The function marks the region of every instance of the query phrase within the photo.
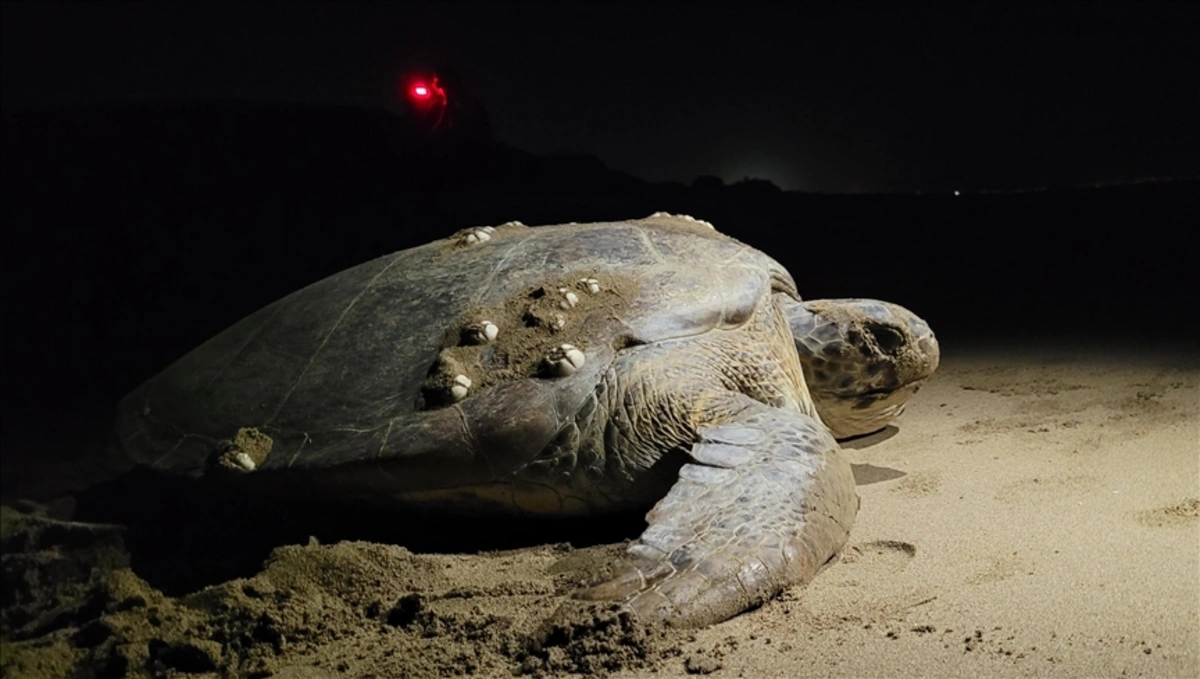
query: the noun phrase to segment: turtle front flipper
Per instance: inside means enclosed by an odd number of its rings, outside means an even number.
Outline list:
[[[623,601],[640,619],[696,627],[719,622],[765,602],[789,586],[806,583],[843,548],[858,508],[851,469],[836,443],[819,422],[800,412],[770,407],[737,394],[730,397],[746,403],[733,416],[701,428],[691,450],[692,461],[681,468],[678,481],[647,515],[648,529],[627,549],[626,560],[614,578],[578,593],[578,599]]]
[[[824,299],[790,304],[787,313],[809,391],[821,419],[839,440],[875,432],[887,426],[904,411],[906,404],[938,367],[940,351],[935,335],[927,323],[908,309],[892,303],[869,299]]]

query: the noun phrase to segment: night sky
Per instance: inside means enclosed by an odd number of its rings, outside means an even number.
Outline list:
[[[496,139],[531,152],[593,153],[608,165],[646,179],[687,181],[712,173],[732,182],[748,176],[772,180],[785,189],[838,192],[975,190],[1052,187],[1200,173],[1200,14],[1195,3],[883,3],[448,3],[127,3],[3,2],[3,106],[19,107],[167,97],[222,97],[396,108],[396,81],[415,62],[451,64],[486,106]]]

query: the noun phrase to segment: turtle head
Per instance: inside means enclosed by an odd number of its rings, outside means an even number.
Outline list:
[[[939,365],[940,350],[934,333],[925,321],[901,306],[877,300],[859,299],[810,300],[788,306],[789,321],[812,400],[820,416],[836,438],[841,439],[868,434],[884,428],[902,413],[910,397],[917,392]]]

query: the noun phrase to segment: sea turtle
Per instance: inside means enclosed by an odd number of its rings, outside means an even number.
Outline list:
[[[724,620],[768,599],[790,585],[806,582],[842,549],[859,506],[850,467],[834,439],[880,430],[938,365],[938,346],[927,324],[901,307],[868,299],[801,302],[790,274],[772,258],[691,217],[660,214],[624,222],[528,227],[519,223],[467,229],[445,239],[378,258],[319,281],[255,312],[183,357],[122,399],[116,421],[122,448],[134,461],[166,473],[210,478],[254,490],[428,508],[461,514],[588,515],[650,507],[647,530],[631,545],[616,575],[577,594],[583,599],[620,601],[643,619],[695,626]]]

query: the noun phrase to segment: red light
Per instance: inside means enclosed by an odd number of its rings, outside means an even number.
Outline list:
[[[401,91],[415,113],[421,117],[425,125],[432,129],[439,127],[446,111],[447,101],[447,93],[440,85],[437,75],[427,74],[409,79]]]

